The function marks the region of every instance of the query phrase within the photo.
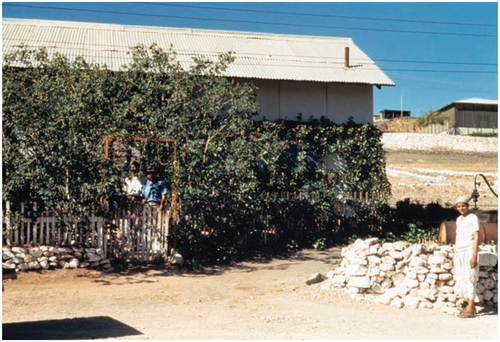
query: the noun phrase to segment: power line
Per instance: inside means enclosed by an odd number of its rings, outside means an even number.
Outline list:
[[[418,23],[423,24],[455,25],[464,26],[473,26],[496,27],[498,26],[495,24],[463,23],[455,22],[433,21],[420,20],[402,19],[377,18],[373,17],[365,17],[347,16],[324,14],[303,13],[295,12],[287,12],[263,10],[257,10],[241,9],[221,7],[187,5],[164,3],[141,2],[135,4],[144,4],[161,6],[182,7],[186,8],[207,9],[226,11],[232,11],[256,13],[276,14],[291,15],[313,17],[337,18],[363,20],[368,20],[390,22]]]
[[[162,15],[158,14],[136,13],[113,11],[99,10],[68,8],[61,7],[41,6],[28,5],[6,4],[6,3],[2,5],[5,6],[29,8],[48,9],[79,12],[102,13],[121,15],[141,16],[166,18],[185,19],[191,20],[214,21],[223,22],[240,23],[264,25],[289,26],[294,27],[306,27],[310,28],[333,29],[353,30],[364,31],[371,31],[399,33],[424,34],[458,36],[481,37],[497,37],[497,35],[460,33],[440,32],[424,31],[402,30],[383,29],[373,28],[344,27],[338,26],[313,25],[299,24],[277,23],[255,21],[241,20],[202,18],[182,16]]]

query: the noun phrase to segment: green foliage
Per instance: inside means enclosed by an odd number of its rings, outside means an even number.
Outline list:
[[[326,238],[322,237],[320,238],[318,238],[312,245],[313,248],[319,250],[323,250],[327,248],[327,242]]]
[[[489,133],[478,132],[474,132],[468,135],[478,137],[498,138],[498,133],[493,132]]]
[[[418,243],[423,240],[435,239],[439,231],[439,228],[434,228],[428,229],[420,228],[415,224],[408,224],[408,231],[401,235],[401,239],[408,242],[413,243]]]
[[[30,51],[25,48],[3,60],[3,197],[15,203],[28,200],[39,204],[39,210],[48,209],[60,214],[87,212],[103,198],[120,189],[123,177],[121,149],[139,149],[143,164],[160,164],[162,176],[179,197],[180,211],[177,233],[178,249],[194,266],[206,262],[231,262],[245,252],[245,239],[251,242],[264,228],[258,218],[267,214],[270,227],[276,230],[285,250],[295,250],[315,243],[319,246],[346,238],[352,231],[338,225],[334,207],[342,202],[357,208],[357,203],[348,201],[347,194],[352,191],[372,191],[387,196],[391,190],[385,174],[385,155],[380,141],[382,132],[368,124],[357,124],[351,120],[341,126],[325,119],[295,122],[255,122],[251,118],[258,108],[253,85],[221,77],[234,58],[230,53],[221,55],[216,62],[196,57],[190,70],[182,69],[173,48],[165,52],[153,44],[150,48],[138,46],[130,50],[134,61],[119,72],[110,71],[104,66],[90,65],[81,58],[71,61],[59,54],[50,59],[45,50]],[[375,205],[360,205],[358,214],[346,221],[346,225],[363,234],[378,232],[384,221],[385,201],[376,201]],[[117,142],[112,146],[109,159],[104,156],[104,138],[110,135],[122,137],[167,138],[178,140],[178,167],[173,171],[173,146],[143,142],[126,144]],[[346,169],[326,170],[316,163],[328,155],[335,155],[346,162]],[[263,193],[275,193],[284,191],[301,192],[309,199],[286,199],[281,195],[264,198]]]
[[[422,111],[422,115],[417,117],[415,120],[415,125],[418,127],[425,127],[434,124],[443,124],[450,121],[450,115],[446,113],[436,112],[431,109],[428,111]]]

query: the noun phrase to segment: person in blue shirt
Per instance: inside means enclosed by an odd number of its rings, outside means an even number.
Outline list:
[[[156,207],[158,212],[162,211],[164,207],[167,193],[168,192],[165,184],[163,181],[159,180],[157,176],[158,172],[155,167],[149,166],[146,171],[146,176],[147,180],[141,191],[142,201],[145,205],[152,209]]]

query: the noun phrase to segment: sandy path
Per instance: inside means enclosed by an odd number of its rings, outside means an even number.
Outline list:
[[[324,251],[306,250],[287,260],[276,259],[264,262],[246,262],[230,267],[217,267],[198,273],[153,268],[115,273],[81,270],[60,270],[47,273],[22,273],[16,281],[7,281],[3,295],[3,338],[124,339],[193,339],[197,340],[222,339],[331,339],[475,339],[498,339],[498,312],[483,309],[477,318],[464,320],[433,310],[396,309],[377,304],[352,299],[339,290],[320,291],[319,285],[306,285],[305,280],[315,272],[327,273],[339,260],[339,248]]]

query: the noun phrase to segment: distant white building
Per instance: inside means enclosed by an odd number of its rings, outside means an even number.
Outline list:
[[[439,113],[448,114],[449,118],[448,122],[442,125],[436,124],[421,128],[422,133],[436,133],[447,132],[453,134],[470,134],[476,132],[488,133],[493,132],[498,132],[498,100],[492,100],[473,98],[469,99],[455,101],[447,104],[435,111],[435,113]]]
[[[265,119],[272,121],[282,119],[295,120],[300,112],[305,122],[311,117],[318,119],[323,116],[337,123],[345,123],[350,116],[358,123],[373,123],[373,87],[396,86],[362,50],[357,47],[350,38],[264,34],[256,33],[152,27],[37,20],[8,19],[2,20],[2,45],[3,55],[13,52],[22,44],[31,48],[46,47],[50,55],[59,52],[71,59],[82,55],[86,61],[106,64],[109,69],[118,70],[132,59],[128,48],[141,44],[148,47],[154,43],[166,50],[172,45],[184,67],[191,65],[193,56],[198,55],[216,59],[219,54],[233,51],[235,59],[224,75],[242,81],[251,81],[258,87],[257,98],[261,106],[257,120]]]

